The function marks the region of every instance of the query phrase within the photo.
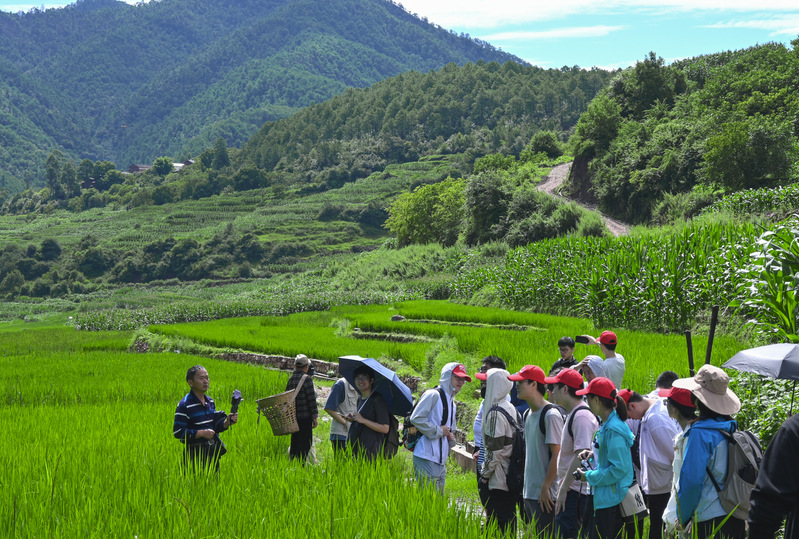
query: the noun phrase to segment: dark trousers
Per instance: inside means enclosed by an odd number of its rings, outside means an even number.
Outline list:
[[[183,458],[184,471],[194,473],[211,470],[218,473],[220,457],[225,453],[224,446],[215,438],[214,443],[206,442],[195,444],[190,444],[184,449]]]
[[[614,539],[622,534],[623,524],[619,505],[608,508],[595,509],[593,513],[593,521],[590,523],[587,531],[589,539]]]
[[[669,493],[645,496],[647,507],[649,510],[650,526],[649,535],[649,539],[662,539],[663,533],[663,523],[662,516],[667,506],[670,495]]]
[[[291,434],[290,458],[294,459],[298,458],[304,461],[307,459],[311,449],[313,432],[313,418],[298,418],[299,431]]]
[[[488,501],[489,493],[488,484],[483,482],[478,472],[477,479],[477,487],[479,496],[481,503],[484,508],[486,507]]]
[[[717,539],[744,539],[745,535],[745,521],[731,517],[721,526],[721,522],[727,517],[717,517],[713,519],[696,523],[697,539],[707,539],[713,537]],[[720,528],[714,536],[713,530],[720,527]]]
[[[524,499],[524,509],[522,513],[524,517],[525,523],[529,525],[534,523],[536,536],[549,536],[553,535],[554,529],[554,511],[550,512],[546,512],[540,505],[538,500]]]
[[[515,537],[516,531],[516,513],[517,501],[515,496],[506,491],[495,489],[491,489],[489,494],[485,509],[488,523],[494,521],[503,533]]]
[[[564,539],[576,539],[583,523],[583,515],[587,507],[592,513],[593,509],[591,497],[569,489],[566,499],[564,510],[555,516],[555,525],[558,536]]]
[[[347,440],[331,440],[331,444],[333,449],[334,454],[338,454],[340,452],[346,452],[347,448],[348,442]]]

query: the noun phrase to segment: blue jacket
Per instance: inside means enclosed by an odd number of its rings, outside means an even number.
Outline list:
[[[634,440],[634,436],[629,427],[618,416],[614,409],[610,415],[597,432],[594,445],[594,457],[598,463],[597,469],[585,472],[586,478],[592,489],[593,493],[594,509],[600,509],[613,507],[621,503],[633,482],[634,478],[631,450]]]
[[[701,522],[727,515],[718,498],[718,494],[707,473],[706,468],[710,469],[722,489],[726,480],[728,451],[727,442],[721,430],[733,432],[737,429],[737,424],[734,420],[712,419],[701,419],[693,424],[686,432],[686,443],[677,494],[677,513],[681,524],[685,525],[696,514],[696,521]]]

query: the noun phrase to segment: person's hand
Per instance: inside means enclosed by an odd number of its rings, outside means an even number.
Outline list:
[[[449,438],[451,432],[450,431],[450,427],[446,426],[442,426],[442,436],[445,437]]]
[[[588,340],[587,346],[588,345],[598,345],[598,342],[595,337],[588,335],[584,335]]]
[[[318,424],[318,420],[315,416],[313,419],[312,426],[313,429],[317,428]]]
[[[197,431],[196,436],[197,437],[204,438],[209,440],[213,439],[214,435],[215,435],[215,431],[211,429],[205,429]]]
[[[548,513],[552,512],[555,505],[554,501],[552,499],[549,486],[544,484],[541,489],[539,495],[539,504],[544,511]]]
[[[447,438],[449,442],[455,442],[456,440],[454,435],[451,431],[447,434]]]
[[[592,453],[592,451],[587,449],[580,452],[579,457],[582,460],[587,460],[591,457]]]
[[[477,462],[479,458],[479,450],[473,453],[472,457],[475,462]]]
[[[357,413],[356,413],[352,420],[355,422],[362,423],[363,423],[364,418],[359,412]]]
[[[571,483],[568,478],[563,481],[560,490],[559,488],[557,499],[555,505],[555,509],[554,514],[556,515],[562,512],[565,508],[566,496],[568,492]],[[569,482],[569,485],[565,484]]]
[[[236,424],[238,419],[238,413],[236,413],[229,416],[228,415],[228,420],[229,424]]]

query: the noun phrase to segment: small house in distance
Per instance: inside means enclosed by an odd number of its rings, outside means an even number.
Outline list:
[[[141,173],[142,173],[146,171],[151,168],[151,165],[137,164],[133,164],[129,167],[128,172],[132,174]]]

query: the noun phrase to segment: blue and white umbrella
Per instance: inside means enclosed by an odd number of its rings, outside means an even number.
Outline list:
[[[373,391],[381,394],[384,398],[391,414],[401,416],[407,415],[413,407],[413,397],[410,390],[399,378],[395,372],[382,365],[374,359],[357,356],[341,356],[339,360],[339,373],[355,388],[354,372],[358,367],[365,366],[371,369],[375,375],[375,381],[373,387]]]

